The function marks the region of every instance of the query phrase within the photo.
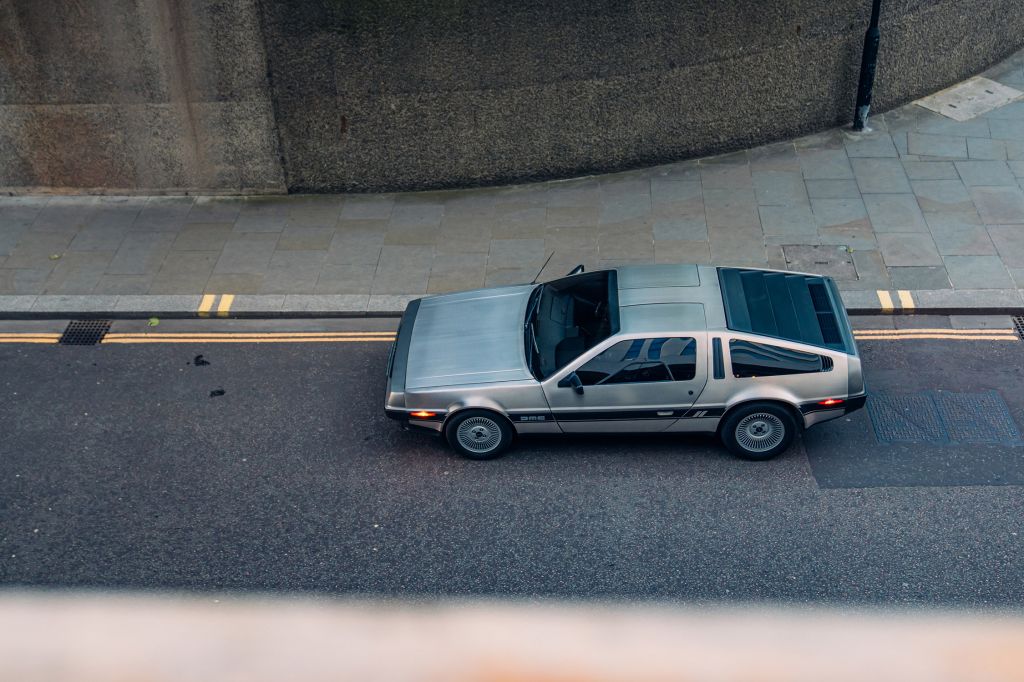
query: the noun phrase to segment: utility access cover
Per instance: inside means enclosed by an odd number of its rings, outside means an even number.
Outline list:
[[[74,320],[69,323],[59,340],[59,344],[66,345],[95,345],[101,341],[111,327],[111,320],[93,320]]]
[[[958,121],[965,121],[1004,105],[1021,96],[1022,92],[982,77],[974,77],[952,87],[917,101],[917,105]]]
[[[837,280],[853,281],[858,278],[852,256],[847,246],[823,245],[784,245],[782,248],[788,270],[802,272],[809,272],[831,277]]]
[[[877,440],[883,444],[899,443],[944,444],[986,444],[1016,446],[1024,443],[1006,404],[997,392],[965,393],[942,391],[927,391],[916,393],[880,393],[869,396],[867,407]]]
[[[913,486],[1024,485],[1024,441],[1001,394],[995,391],[963,392],[927,390],[917,392],[870,390],[866,408],[807,430],[802,438],[812,472],[821,488],[861,488]]]

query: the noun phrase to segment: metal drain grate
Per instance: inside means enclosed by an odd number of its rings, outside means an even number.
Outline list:
[[[75,320],[70,322],[58,342],[63,345],[94,345],[100,342],[109,330],[111,325],[111,320]]]
[[[1024,316],[1017,316],[1012,318],[1012,320],[1017,334],[1024,342]]]

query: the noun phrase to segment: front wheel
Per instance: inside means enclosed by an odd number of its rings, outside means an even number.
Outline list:
[[[733,454],[743,459],[760,461],[770,459],[785,451],[794,439],[797,429],[797,424],[792,414],[782,406],[770,403],[753,403],[738,408],[730,413],[723,423],[720,433],[722,441]]]
[[[448,442],[455,451],[470,459],[483,460],[496,458],[505,452],[511,445],[514,435],[513,429],[503,417],[487,410],[472,409],[459,412],[451,418],[445,428],[445,435]]]

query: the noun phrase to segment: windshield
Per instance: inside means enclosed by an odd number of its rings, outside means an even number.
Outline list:
[[[572,276],[539,285],[530,296],[524,323],[524,343],[526,356],[532,372],[539,381],[544,379],[617,331],[618,308],[614,270]]]

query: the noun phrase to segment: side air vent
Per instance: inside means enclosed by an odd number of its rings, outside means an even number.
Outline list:
[[[832,358],[828,356],[821,356],[822,370],[824,372],[833,371],[834,365]]]

